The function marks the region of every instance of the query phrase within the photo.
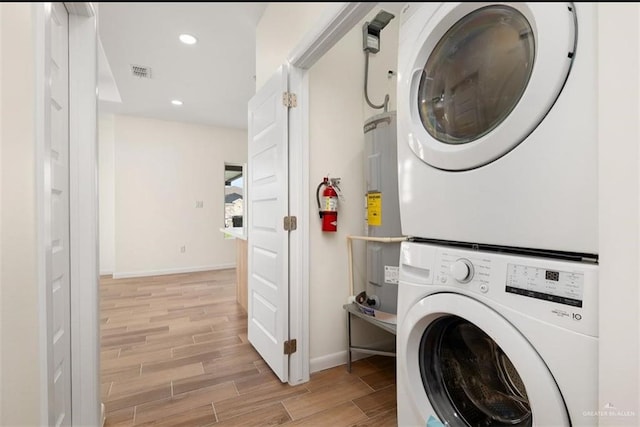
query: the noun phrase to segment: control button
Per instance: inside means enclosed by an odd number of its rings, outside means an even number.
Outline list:
[[[445,283],[447,282],[447,278],[446,276],[442,276],[440,279],[441,283]]]
[[[480,284],[480,290],[483,294],[484,293],[488,292],[488,288],[489,289],[487,285],[486,284],[482,284],[481,286]]]
[[[467,259],[461,258],[454,262],[450,267],[450,271],[451,275],[455,278],[455,280],[461,283],[468,283],[473,278],[474,272],[473,264]]]

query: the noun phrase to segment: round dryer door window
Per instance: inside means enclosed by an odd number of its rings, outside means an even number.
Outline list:
[[[417,41],[414,54],[401,70],[401,77],[398,84],[399,102],[409,102],[406,120],[410,121],[407,140],[414,153],[431,166],[441,169],[455,171],[474,169],[488,164],[504,155],[526,139],[542,121],[557,99],[569,74],[576,49],[576,13],[565,3],[499,3],[444,3],[434,13],[425,25]]]
[[[472,142],[493,130],[508,116],[522,96],[533,70],[535,46],[532,27],[522,13],[513,8],[501,5],[479,9],[470,13],[457,22],[436,45],[428,59],[418,86],[418,109],[422,123],[431,136],[441,142],[449,144],[462,144]]]

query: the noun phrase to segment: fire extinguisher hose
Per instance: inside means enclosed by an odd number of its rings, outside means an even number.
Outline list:
[[[326,184],[325,180],[318,185],[316,193],[316,197],[318,209],[319,217],[322,218],[323,218],[323,213],[321,209],[320,198],[319,194],[320,190],[323,185],[327,185]]]

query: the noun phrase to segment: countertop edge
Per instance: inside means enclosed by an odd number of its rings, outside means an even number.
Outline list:
[[[244,229],[241,227],[233,227],[229,228],[221,228],[219,229],[222,233],[227,234],[236,238],[244,240],[247,240],[247,236],[244,233]]]

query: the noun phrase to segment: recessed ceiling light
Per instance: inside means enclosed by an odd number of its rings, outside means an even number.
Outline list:
[[[197,43],[197,38],[194,36],[190,34],[185,34],[180,34],[179,37],[180,41],[184,43],[185,44],[191,45]]]
[[[179,100],[175,99],[171,101],[172,104],[178,106],[184,105],[183,104],[183,102]]]

